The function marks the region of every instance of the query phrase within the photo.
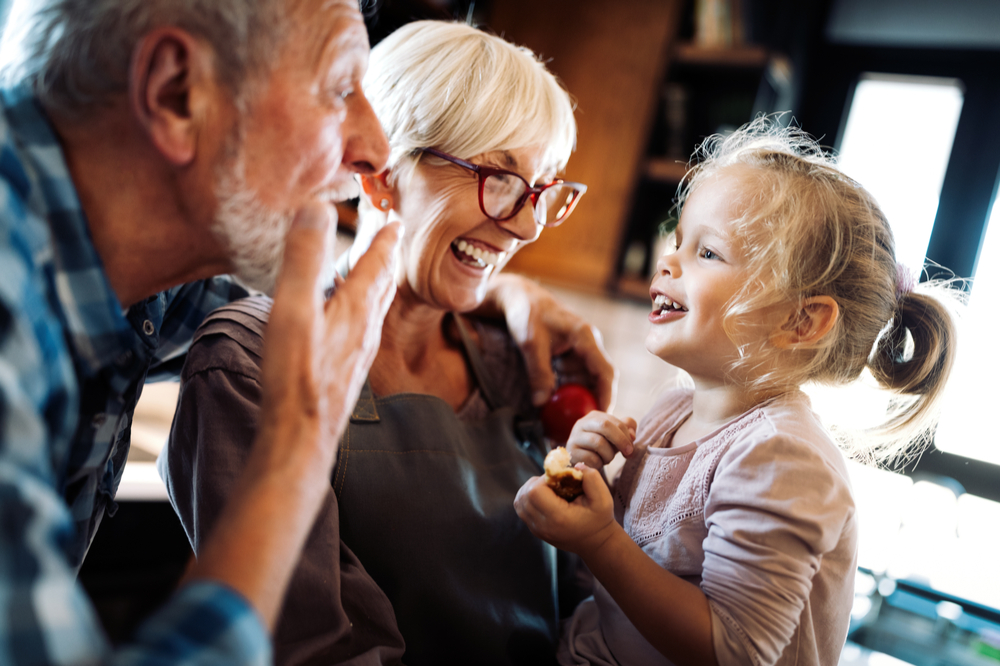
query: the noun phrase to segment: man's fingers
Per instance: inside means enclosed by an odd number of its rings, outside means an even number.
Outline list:
[[[361,296],[364,304],[377,309],[391,302],[391,294],[386,300],[386,292],[391,289],[393,282],[394,253],[400,236],[400,224],[395,222],[386,225],[377,232],[365,253],[360,257],[347,278],[338,288],[338,294],[344,292],[351,293],[354,297]]]
[[[331,218],[329,206],[318,203],[310,203],[298,211],[286,236],[284,253],[281,270],[278,277],[274,297],[276,304],[315,298],[319,290],[318,280],[326,254],[326,246]]]
[[[331,383],[329,395],[334,405],[346,409],[352,406],[377,352],[380,341],[382,323],[394,295],[393,256],[398,239],[399,224],[391,224],[380,230],[365,253],[358,261],[348,277],[326,304],[326,326],[323,338],[324,352],[323,369]],[[339,429],[339,421],[334,425]]]
[[[289,377],[309,372],[313,368],[312,347],[316,340],[316,331],[321,301],[319,278],[325,256],[325,247],[331,216],[327,206],[313,202],[298,212],[286,236],[281,270],[277,279],[273,305],[265,339],[263,370],[266,392],[280,394],[308,387],[308,383],[286,382]],[[305,394],[295,400],[310,402],[316,398],[311,394]]]

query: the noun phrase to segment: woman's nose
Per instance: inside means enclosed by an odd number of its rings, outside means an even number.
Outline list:
[[[517,238],[527,243],[535,241],[539,236],[544,227],[536,222],[532,203],[529,199],[515,216],[505,221],[496,221],[498,225]]]

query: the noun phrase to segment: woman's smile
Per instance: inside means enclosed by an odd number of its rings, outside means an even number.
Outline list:
[[[508,253],[471,239],[460,238],[452,242],[450,246],[453,254],[462,264],[471,268],[482,269],[492,268],[503,261]]]

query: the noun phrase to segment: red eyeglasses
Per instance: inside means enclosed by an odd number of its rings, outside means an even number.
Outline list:
[[[582,196],[587,190],[587,185],[556,179],[550,183],[536,187],[531,186],[523,177],[512,171],[471,163],[433,148],[423,148],[422,151],[475,172],[479,178],[479,202],[482,212],[495,221],[505,221],[515,216],[530,198],[536,222],[547,227],[554,227],[562,223],[571,213]]]

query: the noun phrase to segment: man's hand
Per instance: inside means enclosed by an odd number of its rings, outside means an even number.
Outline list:
[[[552,366],[552,358],[569,352],[580,359],[592,380],[595,397],[601,410],[609,410],[614,402],[618,373],[606,352],[599,331],[563,306],[547,291],[528,279],[512,274],[499,274],[491,279],[484,306],[486,310],[496,310],[504,315],[509,331],[521,349],[525,359],[532,389],[533,402],[537,406],[544,405],[556,387],[556,378]]]
[[[575,423],[566,445],[570,458],[571,464],[583,463],[592,468],[602,470],[605,465],[609,464],[619,450],[627,459],[633,455],[637,424],[633,418],[622,419],[600,411],[592,411]]]
[[[245,469],[187,579],[215,579],[237,590],[256,607],[266,624],[273,628],[289,578],[323,499],[330,490],[329,478],[336,456],[338,442],[380,343],[382,321],[394,295],[392,258],[398,239],[398,224],[385,226],[331,299],[324,303],[319,279],[331,217],[330,208],[316,202],[299,211],[287,237],[285,253],[266,334],[262,369],[263,395],[260,427]]]
[[[614,518],[612,496],[601,474],[596,470],[581,465],[577,468],[583,471],[583,494],[570,503],[559,497],[546,483],[544,477],[533,477],[526,482],[518,492],[514,502],[515,510],[534,535],[560,549],[574,552],[586,558],[597,552],[600,548],[620,527]]]
[[[266,335],[263,366],[263,425],[290,423],[292,414],[299,413],[300,418],[315,414],[323,424],[322,442],[328,447],[332,466],[337,444],[379,348],[383,320],[395,293],[391,259],[398,239],[398,224],[388,225],[377,234],[346,280],[339,281],[336,291],[325,303],[318,277],[328,253],[316,251],[323,248],[330,209],[316,206],[302,209],[286,242],[286,255],[278,281]]]

